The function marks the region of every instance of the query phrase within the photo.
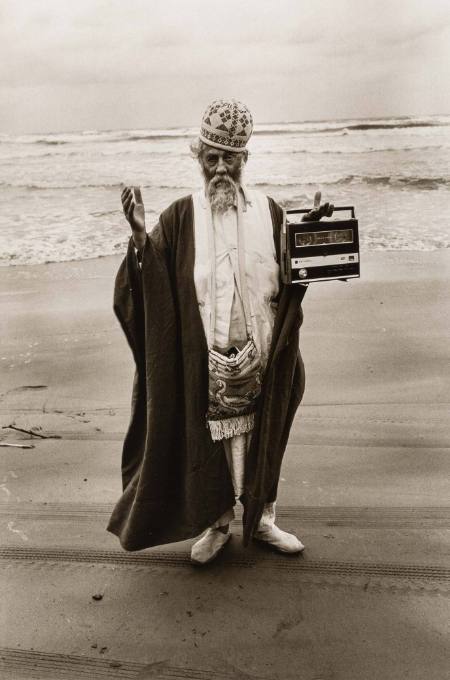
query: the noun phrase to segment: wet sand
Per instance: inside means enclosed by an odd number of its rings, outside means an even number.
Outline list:
[[[449,452],[450,448],[448,355],[450,279],[450,252],[382,252],[363,254],[362,280],[311,285],[305,298],[301,345],[307,380],[306,394],[294,423],[282,471],[278,503],[279,526],[297,532],[307,547],[303,557],[289,559],[252,546],[247,552],[241,547],[239,522],[234,525],[235,536],[225,554],[206,573],[190,568],[188,542],[130,555],[121,551],[116,539],[105,531],[109,510],[120,493],[120,446],[128,420],[133,370],[132,356],[112,311],[113,282],[121,257],[0,270],[2,317],[0,423],[59,437],[41,440],[10,429],[1,429],[0,441],[35,444],[33,449],[0,448],[2,463],[1,505],[4,616],[0,644],[4,678],[29,677],[47,667],[48,678],[75,677],[191,677],[193,670],[213,678],[398,678],[443,678],[448,668],[448,600],[450,573]]]

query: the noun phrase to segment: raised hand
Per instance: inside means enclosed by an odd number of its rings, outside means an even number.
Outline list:
[[[126,218],[129,223],[132,230],[133,239],[136,246],[140,251],[144,247],[146,238],[145,219],[145,211],[141,191],[139,187],[125,187],[121,194],[122,207]]]
[[[334,205],[327,202],[327,203],[320,205],[321,197],[321,191],[316,191],[314,199],[314,208],[310,211],[302,216],[302,221],[317,221],[324,217],[331,217],[334,209]]]

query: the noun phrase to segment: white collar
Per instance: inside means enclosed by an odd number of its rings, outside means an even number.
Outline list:
[[[251,206],[252,204],[247,187],[242,182],[239,186],[239,189],[244,199],[242,206],[244,213],[247,209],[247,205]],[[204,191],[200,191],[200,204],[203,209],[206,209],[207,205],[207,198]]]

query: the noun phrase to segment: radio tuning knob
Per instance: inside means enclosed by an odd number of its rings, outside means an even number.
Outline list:
[[[301,268],[300,270],[299,268],[298,274],[299,278],[303,279],[307,277],[308,274],[307,269],[303,268]]]

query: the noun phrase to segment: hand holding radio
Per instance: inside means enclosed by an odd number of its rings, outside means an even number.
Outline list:
[[[320,205],[320,192],[317,192],[314,201],[315,206],[312,211],[307,208],[288,209],[283,211],[283,223],[280,235],[280,251],[281,277],[284,284],[305,284],[317,281],[346,280],[360,277],[359,237],[358,222],[355,216],[354,206],[335,206],[328,204]],[[351,218],[335,219],[320,222],[320,217],[343,211],[350,212]],[[314,220],[310,219],[312,215],[316,216]]]
[[[145,219],[145,211],[141,191],[139,187],[127,187],[126,185],[121,194],[121,199],[124,214],[131,227],[134,242],[137,249],[141,251],[144,247],[146,238]]]
[[[317,221],[324,217],[331,217],[334,209],[334,205],[327,202],[327,203],[320,205],[321,195],[321,191],[316,191],[314,199],[314,208],[303,216],[301,219],[303,221]]]

